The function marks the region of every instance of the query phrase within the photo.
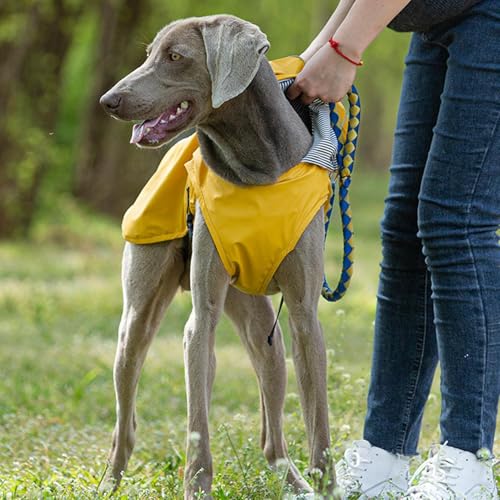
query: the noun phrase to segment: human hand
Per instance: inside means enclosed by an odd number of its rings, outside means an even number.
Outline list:
[[[340,101],[347,93],[350,89],[355,79],[357,67],[337,54],[329,44],[325,44],[307,61],[303,69],[297,76],[294,82],[289,88],[287,92],[287,96],[291,101],[301,96],[302,103],[309,104],[318,98],[327,103]]]

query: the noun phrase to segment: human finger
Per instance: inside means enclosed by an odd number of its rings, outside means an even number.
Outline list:
[[[293,100],[294,100],[302,94],[302,90],[297,82],[293,82],[288,89],[286,93],[288,99]]]
[[[307,105],[312,104],[314,100],[318,97],[310,95],[304,92],[303,92],[300,97],[301,102]]]

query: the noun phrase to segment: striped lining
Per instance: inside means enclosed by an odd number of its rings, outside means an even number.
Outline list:
[[[302,160],[302,162],[313,164],[324,168],[330,171],[334,171],[338,169],[337,156],[338,146],[338,142],[334,132],[331,126],[329,105],[317,99],[309,107],[297,99],[290,103],[312,133],[313,141],[312,146]],[[287,79],[279,82],[282,91],[285,92],[292,83],[294,79]]]

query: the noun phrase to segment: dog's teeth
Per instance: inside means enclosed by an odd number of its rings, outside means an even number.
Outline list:
[[[180,105],[180,107],[184,110],[188,108],[189,107],[189,103],[186,101],[182,101]]]
[[[149,127],[147,127],[145,133],[146,131],[146,134],[150,132],[151,128]]]
[[[183,112],[182,108],[180,107],[178,107],[176,111],[177,116],[178,115],[182,112]]]
[[[162,119],[161,121],[160,119],[160,123],[163,124],[167,123],[167,120]]]
[[[176,115],[172,114],[169,116],[169,120],[172,120],[176,118]]]

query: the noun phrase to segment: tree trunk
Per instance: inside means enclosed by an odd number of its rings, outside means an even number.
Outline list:
[[[59,0],[53,0],[42,5],[38,2],[32,2],[27,9],[21,2],[7,1],[0,6],[0,16],[5,26],[9,26],[12,34],[0,43],[0,53],[4,56],[0,60],[0,114],[3,118],[0,122],[0,238],[27,233],[35,211],[37,196],[43,176],[49,166],[54,149],[51,136],[57,117],[61,72],[65,55],[71,39],[71,28],[80,11],[77,5]]]
[[[99,34],[99,41],[95,48],[94,78],[83,118],[83,131],[79,146],[75,180],[73,188],[75,195],[96,209],[114,215],[121,215],[128,206],[151,173],[161,157],[162,153],[155,151],[140,150],[129,144],[131,125],[114,121],[101,109],[98,98],[122,77],[136,67],[145,57],[145,52],[139,48],[142,42],[145,47],[150,40],[144,38],[144,25],[151,7],[150,0],[139,2],[128,0],[118,3],[112,0],[106,0],[101,3]]]

